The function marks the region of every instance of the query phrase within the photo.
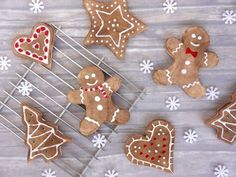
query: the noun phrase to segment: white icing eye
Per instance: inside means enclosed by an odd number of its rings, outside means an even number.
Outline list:
[[[193,33],[192,36],[192,38],[196,38],[196,34]]]
[[[87,75],[85,75],[85,79],[88,80],[89,78],[89,76]]]
[[[97,76],[95,75],[97,74],[93,73],[92,72],[91,77],[95,78]]]
[[[202,36],[198,36],[198,40],[202,40]]]

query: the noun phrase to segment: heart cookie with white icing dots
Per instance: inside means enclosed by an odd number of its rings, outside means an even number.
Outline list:
[[[32,30],[31,35],[21,35],[16,37],[13,41],[12,45],[12,49],[15,55],[21,58],[30,60],[38,63],[50,69],[51,68],[52,60],[52,52],[54,44],[54,40],[55,36],[54,33],[54,28],[50,25],[46,23],[39,23],[34,26]]]
[[[174,140],[174,136],[175,134],[174,129],[171,124],[163,120],[154,120],[147,126],[146,131],[146,136],[144,136],[137,134],[130,136],[127,141],[125,147],[125,153],[128,159],[133,163],[137,165],[142,165],[161,169],[161,170],[169,172],[173,172],[173,156]]]

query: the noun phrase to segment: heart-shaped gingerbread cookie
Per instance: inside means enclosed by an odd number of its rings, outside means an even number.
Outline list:
[[[15,55],[21,58],[26,59],[37,62],[38,63],[50,69],[51,68],[52,60],[52,52],[54,44],[54,40],[55,36],[54,28],[50,25],[46,23],[39,23],[34,26],[32,30],[31,35],[22,35],[18,36],[13,40],[12,47],[13,51]]]
[[[173,172],[173,156],[174,140],[174,136],[175,134],[174,129],[171,124],[163,120],[154,120],[147,126],[146,131],[146,136],[142,136],[137,134],[133,135],[130,137],[128,139],[125,146],[125,153],[128,159],[133,163],[138,165],[142,165],[156,168],[160,168],[162,170],[169,172]]]

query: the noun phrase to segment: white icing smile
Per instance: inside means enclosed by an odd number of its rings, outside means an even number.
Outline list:
[[[190,42],[190,44],[196,47],[199,47],[200,45],[201,44],[196,44],[192,42]]]
[[[97,84],[98,80],[95,81],[95,82],[91,84],[92,83],[85,83],[89,86],[93,86]]]

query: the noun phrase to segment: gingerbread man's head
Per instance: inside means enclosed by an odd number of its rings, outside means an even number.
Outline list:
[[[188,47],[194,51],[198,51],[198,52],[202,51],[204,52],[206,50],[210,43],[210,39],[208,34],[202,27],[194,26],[195,27],[191,27],[186,30],[183,36],[183,42],[186,47]]]
[[[79,75],[78,76],[78,80],[81,87],[90,88],[91,88],[101,85],[104,81],[104,75],[103,73],[98,67],[94,66],[88,66],[86,67],[80,71]]]

